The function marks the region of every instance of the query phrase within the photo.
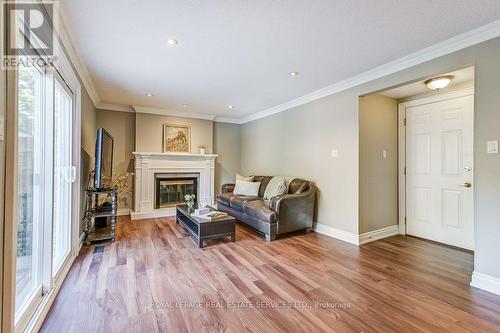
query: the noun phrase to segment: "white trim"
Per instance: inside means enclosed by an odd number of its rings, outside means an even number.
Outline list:
[[[136,106],[131,106],[138,112],[136,108],[142,109],[142,113],[164,114],[181,117],[213,120],[217,122],[242,124],[273,115],[348,89],[400,71],[437,58],[500,36],[500,19],[451,38],[372,69],[287,102],[241,118],[225,117],[217,117],[213,115],[201,114],[187,114],[159,109]],[[62,21],[60,34],[67,52],[95,106],[107,109],[105,105],[116,111],[130,112],[130,106],[106,103],[102,103],[100,99],[84,62],[78,56],[79,52],[75,52],[76,47]]]
[[[71,36],[64,21],[64,17],[63,13],[59,13],[59,27],[56,27],[57,32],[66,51],[71,62],[91,99],[93,102],[94,106],[96,106],[100,103],[100,99],[92,79],[89,73],[88,69],[83,60],[79,56],[79,54],[82,54],[78,49]]]
[[[57,296],[60,289],[63,284],[70,269],[73,263],[77,256],[70,256],[70,259],[68,260],[54,286],[43,298],[37,309],[31,318],[24,332],[38,332],[40,329],[51,307]]]
[[[86,234],[83,231],[79,237],[78,252],[80,251],[83,245],[85,238]]]
[[[126,112],[135,113],[135,112],[132,106],[122,105],[117,104],[105,103],[99,102],[96,106],[97,111],[102,110],[108,110],[113,111]]]
[[[399,232],[399,226],[397,225],[393,225],[395,226],[392,226],[376,230],[365,233],[359,235],[359,243],[360,245],[364,244],[385,238],[397,235],[401,232]]]
[[[129,209],[131,208],[119,208],[117,212],[117,216],[124,216],[129,215],[131,210]]]
[[[215,115],[198,113],[190,113],[186,112],[186,113],[176,111],[172,111],[163,109],[140,106],[132,105],[136,113],[140,113],[153,114],[171,116],[198,119],[209,120],[213,121],[215,119]]]
[[[471,286],[474,287],[493,293],[497,295],[500,295],[500,279],[495,277],[480,273],[476,271],[473,271],[472,277],[472,281],[470,283]]]
[[[130,212],[131,221],[132,220],[148,219],[153,218],[168,217],[177,215],[176,214],[176,209],[177,208],[174,207],[170,208],[157,209],[153,210],[139,212],[131,211]]]
[[[329,236],[337,239],[343,241],[356,245],[359,245],[359,238],[357,234],[352,233],[339,229],[324,224],[316,223],[314,226],[314,228],[315,232]]]
[[[380,78],[440,57],[500,36],[500,19],[488,24],[461,34],[408,55],[349,78],[285,103],[276,106],[236,120],[240,123],[244,123],[267,117],[299,106],[319,99]]]
[[[190,153],[170,152],[163,153],[151,152],[132,152],[133,155],[144,156],[159,156],[184,157],[199,157],[202,159],[214,159],[218,157],[218,155],[216,154],[200,154]]]

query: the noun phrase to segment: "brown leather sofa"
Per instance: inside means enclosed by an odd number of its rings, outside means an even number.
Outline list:
[[[216,196],[217,206],[218,210],[225,212],[235,217],[238,221],[247,225],[266,235],[265,236],[266,240],[270,241],[275,240],[278,235],[299,230],[303,230],[310,231],[313,223],[314,209],[316,194],[316,188],[311,182],[301,179],[295,179],[290,183],[288,193],[283,195],[276,196],[267,201],[263,199],[264,192],[272,176],[255,176],[253,182],[261,182],[259,190],[259,196],[243,196],[233,194],[235,184],[226,184],[222,185],[222,193]]]

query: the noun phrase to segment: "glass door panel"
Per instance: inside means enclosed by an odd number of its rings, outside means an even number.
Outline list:
[[[56,80],[54,90],[54,136],[53,149],[54,163],[54,185],[53,189],[54,197],[53,209],[52,244],[52,275],[55,276],[70,253],[71,233],[71,189],[75,176],[75,169],[72,165],[72,96],[71,92]]]
[[[41,242],[43,214],[42,199],[43,175],[43,142],[44,138],[43,123],[43,108],[41,107],[43,99],[42,78],[43,74],[34,66],[26,66],[20,65],[18,72],[18,172],[17,189],[18,193],[17,204],[17,247],[16,270],[16,292],[15,296],[16,318],[23,314],[27,308],[31,305],[37,296],[41,297]]]

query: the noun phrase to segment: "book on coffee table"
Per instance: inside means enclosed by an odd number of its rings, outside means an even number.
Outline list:
[[[191,216],[197,218],[202,219],[208,221],[212,221],[225,217],[229,216],[228,215],[227,213],[216,211],[211,211],[211,212],[204,214],[200,214],[192,213]]]

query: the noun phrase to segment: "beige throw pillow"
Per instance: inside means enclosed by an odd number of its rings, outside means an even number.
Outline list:
[[[258,196],[260,186],[261,182],[256,182],[237,180],[235,186],[233,193],[237,195],[252,196]]]
[[[249,182],[253,181],[254,176],[253,175],[251,176],[247,176],[249,177],[242,176],[238,174],[236,174],[236,181],[245,181]]]
[[[269,182],[265,190],[263,198],[266,200],[278,195],[282,195],[286,193],[287,193],[288,188],[285,177],[273,177]]]

